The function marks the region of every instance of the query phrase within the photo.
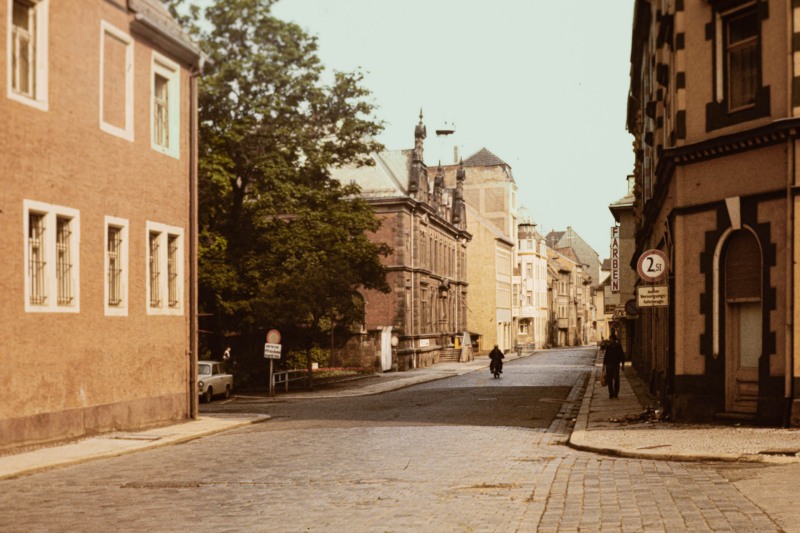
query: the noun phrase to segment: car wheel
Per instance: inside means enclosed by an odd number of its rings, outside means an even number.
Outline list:
[[[226,385],[224,396],[225,399],[229,399],[231,395],[231,389],[230,385]]]
[[[212,400],[213,396],[213,388],[209,387],[206,391],[204,395],[204,401],[209,404]]]

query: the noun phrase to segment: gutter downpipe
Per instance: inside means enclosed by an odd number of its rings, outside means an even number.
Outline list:
[[[205,58],[201,56],[196,67],[190,74],[190,111],[189,115],[190,127],[189,137],[190,141],[189,166],[189,257],[190,270],[189,281],[189,352],[188,356],[189,368],[190,418],[197,419],[199,412],[199,397],[196,390],[197,376],[197,364],[199,344],[198,329],[198,137],[198,79],[202,72]]]
[[[785,358],[785,387],[786,409],[784,420],[784,426],[789,428],[792,418],[794,393],[793,388],[794,353],[793,325],[794,307],[794,256],[795,252],[794,243],[794,225],[795,221],[793,187],[795,169],[796,145],[795,132],[790,132],[788,140],[787,188],[786,192],[787,198],[787,220],[785,249],[786,253],[786,301]]]
[[[787,202],[785,251],[786,249],[786,294],[785,365],[785,400],[784,427],[790,427],[792,420],[794,393],[793,389],[794,355],[793,322],[794,308],[794,256],[795,252],[794,243],[794,224],[795,220],[793,191],[795,179],[796,165],[795,161],[796,153],[795,136],[796,132],[790,130],[787,142],[787,183],[786,188]],[[794,59],[793,40],[788,38],[787,63],[790,67],[787,71],[787,106],[789,118],[794,115],[793,96],[793,77],[798,74],[794,71]],[[794,35],[794,2],[790,2],[788,6],[787,21],[787,29],[789,36]]]
[[[415,305],[415,220],[416,205],[412,205],[411,212],[411,252],[410,262],[411,268],[411,320],[409,326],[411,339],[412,359],[412,368],[416,368],[417,351],[416,342],[414,338],[415,332],[415,322],[417,315]]]

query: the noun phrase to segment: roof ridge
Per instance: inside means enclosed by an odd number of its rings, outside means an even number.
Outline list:
[[[483,147],[477,151],[466,159],[464,160],[464,164],[468,166],[485,166],[500,165],[511,166],[485,147]]]

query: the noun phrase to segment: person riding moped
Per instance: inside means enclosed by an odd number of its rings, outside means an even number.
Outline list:
[[[490,367],[490,371],[494,376],[495,378],[499,378],[499,376],[502,372],[503,362],[504,356],[503,352],[499,348],[497,343],[489,354],[489,358],[491,359]]]

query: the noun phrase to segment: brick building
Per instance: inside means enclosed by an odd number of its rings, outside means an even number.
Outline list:
[[[4,170],[0,209],[2,223],[0,276],[5,398],[0,407],[0,449],[77,437],[109,430],[126,430],[167,423],[193,416],[196,399],[193,331],[194,239],[194,183],[196,70],[203,60],[199,49],[189,41],[158,0],[2,0],[0,24],[6,35],[1,41],[0,66],[6,80],[1,100],[0,165]]]
[[[467,244],[472,236],[466,231],[466,217],[463,196],[464,168],[460,170],[456,187],[446,188],[441,167],[433,174],[424,161],[424,142],[427,132],[420,114],[420,122],[415,129],[415,149],[373,153],[374,166],[338,168],[332,172],[334,178],[346,183],[353,182],[360,185],[363,197],[370,202],[382,224],[374,238],[391,246],[395,252],[383,260],[390,270],[387,279],[392,290],[388,295],[366,290],[364,296],[366,307],[365,325],[369,335],[379,339],[381,366],[384,371],[394,367],[401,370],[432,365],[443,360],[464,360],[472,357],[469,347],[461,347],[461,337],[467,328]],[[393,349],[390,343],[392,336],[398,336],[398,345]]]
[[[798,184],[797,141],[800,125],[800,6],[793,0],[636,1],[632,34],[631,71],[627,126],[635,137],[635,187],[636,245],[631,267],[645,250],[659,249],[669,257],[669,306],[642,308],[636,328],[635,357],[647,362],[637,367],[676,419],[734,418],[765,424],[798,424],[800,362],[797,330],[798,318]]]

